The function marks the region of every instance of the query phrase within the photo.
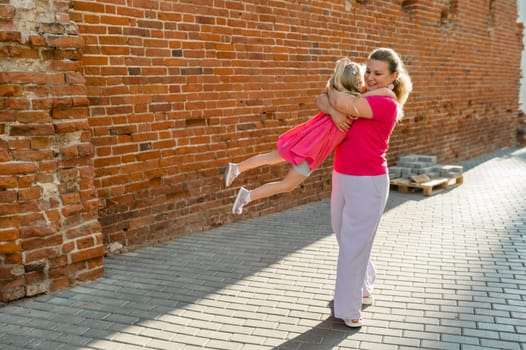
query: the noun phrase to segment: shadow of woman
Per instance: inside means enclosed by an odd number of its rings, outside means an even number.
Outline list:
[[[330,316],[306,332],[295,337],[273,348],[273,350],[331,350],[335,348],[344,341],[346,342],[345,346],[353,346],[352,340],[348,339],[351,336],[359,332],[360,328],[353,329],[346,327],[342,321],[342,320]],[[360,341],[355,341],[355,345],[356,347]]]

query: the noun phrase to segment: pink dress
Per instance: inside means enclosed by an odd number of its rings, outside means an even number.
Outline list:
[[[338,130],[330,115],[321,112],[309,120],[291,129],[279,136],[277,144],[277,148],[279,153],[285,160],[294,165],[298,165],[305,160],[312,171],[319,167],[341,141],[345,138],[346,133]]]

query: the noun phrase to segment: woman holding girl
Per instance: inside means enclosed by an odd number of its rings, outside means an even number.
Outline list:
[[[393,92],[396,98],[385,96],[350,96],[331,89],[325,94],[318,95],[316,102],[320,111],[330,115],[338,129],[346,132],[345,137],[336,147],[332,180],[331,207],[331,224],[339,246],[334,297],[334,316],[343,320],[348,327],[361,327],[363,323],[361,316],[361,304],[372,304],[375,270],[370,258],[374,238],[388,198],[389,182],[386,158],[390,136],[397,122],[403,116],[402,109],[412,89],[412,83],[400,57],[395,51],[389,48],[380,48],[373,51],[368,58],[364,78],[366,91],[369,93],[387,88]],[[351,121],[348,116],[358,117]]]
[[[225,183],[227,187],[242,173],[248,170],[265,165],[273,165],[286,161],[290,163],[291,167],[287,175],[282,180],[264,184],[252,190],[241,187],[234,202],[232,209],[233,214],[241,214],[244,206],[250,202],[277,194],[292,191],[308,177],[312,171],[318,168],[345,136],[345,132],[336,127],[330,116],[325,113],[320,112],[310,120],[299,125],[279,136],[276,150],[266,153],[253,156],[239,163],[229,163],[225,172]],[[363,87],[363,70],[361,66],[347,58],[343,58],[337,61],[333,75],[327,83],[326,94],[330,89],[340,92],[344,95],[359,97]],[[368,93],[365,95],[385,95],[394,96],[391,90],[385,89],[380,89]]]

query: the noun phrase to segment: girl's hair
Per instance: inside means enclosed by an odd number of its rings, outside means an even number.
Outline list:
[[[404,65],[399,55],[393,50],[389,48],[378,48],[371,53],[368,58],[371,59],[387,62],[389,66],[390,73],[392,74],[398,71],[398,78],[392,83],[394,87],[393,91],[397,97],[400,108],[406,103],[408,97],[412,90],[412,82],[410,77],[404,66]],[[399,118],[402,118],[402,111],[400,110]]]
[[[363,71],[362,67],[358,64],[345,57],[337,61],[334,71],[333,76],[329,80],[327,84],[327,88],[331,87],[339,91],[347,93],[355,96],[359,95],[364,82],[363,77]]]

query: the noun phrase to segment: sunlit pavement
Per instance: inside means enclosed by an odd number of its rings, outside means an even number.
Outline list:
[[[329,226],[329,201],[316,202],[280,213],[228,225],[204,232],[187,236],[160,245],[105,259],[105,278],[58,293],[11,304],[0,309],[0,349],[293,349],[459,349],[526,349],[526,148],[514,148],[461,163],[464,167],[464,181],[462,185],[427,196],[419,192],[402,194],[393,189],[375,241],[373,256],[378,272],[374,305],[365,308],[363,314],[366,325],[358,330],[346,328],[341,321],[330,316],[337,252],[336,242]]]

